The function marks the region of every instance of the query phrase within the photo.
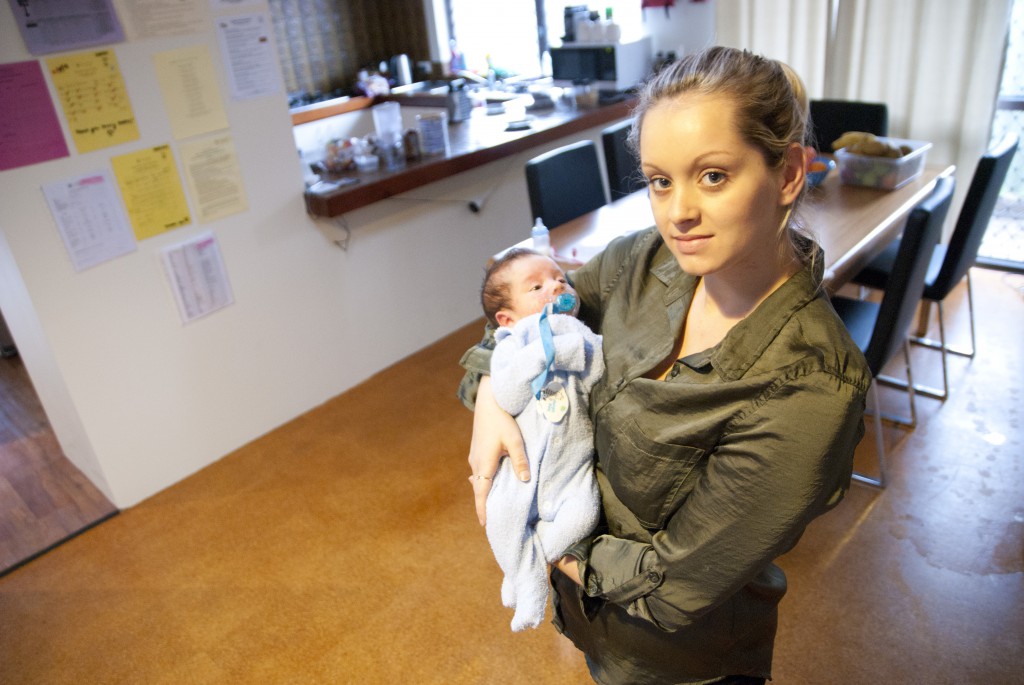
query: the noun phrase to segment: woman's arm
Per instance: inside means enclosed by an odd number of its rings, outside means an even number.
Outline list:
[[[529,481],[530,475],[521,433],[513,417],[503,410],[494,399],[489,376],[483,376],[480,381],[475,403],[473,427],[469,458],[472,475],[470,479],[474,489],[475,505],[480,525],[486,525],[486,500],[491,487],[491,480],[497,471],[501,459],[506,453],[511,460],[514,471],[522,481]]]
[[[767,565],[794,545],[812,519],[839,503],[849,486],[853,452],[863,433],[864,389],[825,373],[817,373],[785,384],[755,412],[741,418],[710,455],[705,456],[707,465],[689,496],[649,543],[604,535],[594,539],[581,556],[580,571],[587,594],[625,606],[632,615],[649,620],[665,630],[680,629],[723,602],[765,570]],[[605,508],[623,505],[605,500]]]

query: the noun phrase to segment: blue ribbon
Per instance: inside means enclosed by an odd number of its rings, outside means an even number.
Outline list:
[[[553,366],[554,358],[554,350],[552,333],[548,319],[549,308],[545,307],[544,311],[542,312],[538,323],[540,331],[540,336],[546,360],[544,370],[532,381],[531,388],[535,396],[539,401],[543,389],[546,385]]]
[[[544,369],[531,383],[531,389],[536,399],[541,399],[541,395],[550,375],[553,371],[554,353],[553,337],[548,317],[550,313],[565,313],[572,312],[576,305],[576,297],[571,293],[561,293],[550,306],[546,306],[540,315],[538,323],[542,345],[546,361]]]

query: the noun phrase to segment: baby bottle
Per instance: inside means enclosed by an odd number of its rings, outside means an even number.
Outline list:
[[[543,255],[551,255],[550,236],[547,228],[540,217],[537,217],[531,231],[532,243],[533,249]]]

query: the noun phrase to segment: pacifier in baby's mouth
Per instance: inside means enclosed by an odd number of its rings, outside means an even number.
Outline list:
[[[578,312],[579,304],[578,300],[575,294],[571,292],[562,292],[551,300],[548,305],[552,314],[567,314],[575,316]]]

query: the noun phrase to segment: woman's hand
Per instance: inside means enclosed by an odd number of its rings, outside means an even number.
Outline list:
[[[582,585],[582,581],[579,572],[578,560],[574,556],[565,555],[553,564],[554,566],[567,577],[578,585]]]
[[[494,399],[489,376],[485,376],[481,380],[476,399],[470,452],[468,460],[473,475],[469,477],[474,489],[475,505],[479,521],[482,526],[486,524],[486,500],[491,487],[491,481],[497,470],[502,457],[507,454],[511,460],[514,471],[522,481],[528,481],[530,477],[529,465],[527,461],[521,433],[515,419],[503,410]]]

